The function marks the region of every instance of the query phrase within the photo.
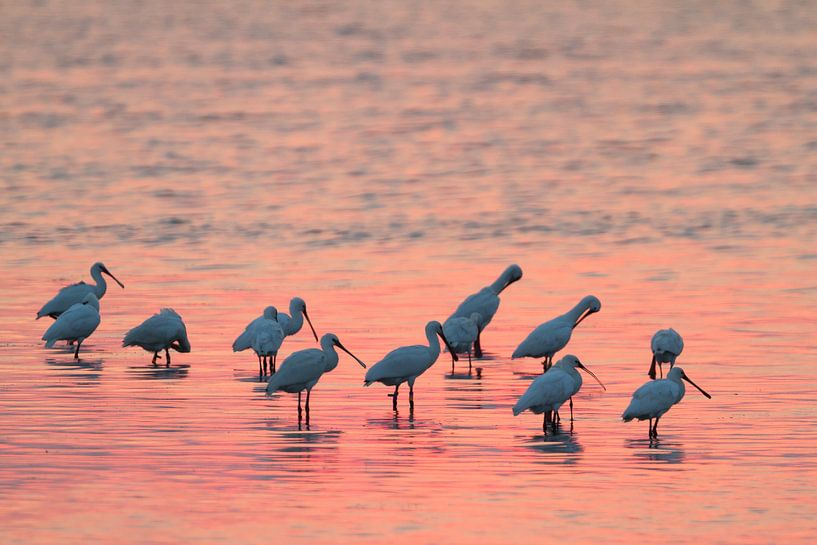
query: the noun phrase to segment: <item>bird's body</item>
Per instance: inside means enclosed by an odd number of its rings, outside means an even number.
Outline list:
[[[651,380],[640,387],[634,392],[630,404],[621,416],[626,423],[632,420],[650,420],[650,438],[657,437],[657,428],[658,420],[674,405],[680,402],[685,394],[684,380],[696,387],[707,399],[712,397],[689,379],[680,367],[672,367],[666,379]],[[651,422],[655,418],[655,425]]]
[[[577,372],[577,367],[582,369],[598,380],[596,376],[591,372],[573,355],[566,355],[543,374],[535,379],[513,407],[513,412],[515,416],[528,409],[535,414],[546,413],[542,429],[546,429],[547,423],[551,420],[550,413],[558,413],[559,409],[566,401],[571,400],[571,420],[572,418],[572,396],[578,392],[583,383],[581,375]]]
[[[267,359],[270,358],[270,372],[275,373],[275,362],[277,355],[285,336],[282,328],[277,319],[277,309],[271,305],[264,309],[263,315],[255,319],[247,325],[244,331],[234,342],[232,346],[234,352],[241,351],[252,348],[259,360],[259,380],[263,380],[267,367]]]
[[[42,340],[46,341],[45,346],[50,348],[59,340],[66,340],[70,342],[77,342],[74,356],[77,360],[81,343],[94,332],[100,323],[99,302],[94,293],[87,293],[80,302],[73,305],[59,315],[43,335]]]
[[[186,327],[180,315],[170,308],[162,308],[159,313],[155,314],[139,325],[130,330],[125,336],[123,342],[123,347],[132,346],[138,346],[149,352],[154,352],[153,363],[159,358],[158,352],[165,349],[166,359],[166,365],[170,366],[170,359],[169,348],[185,353],[190,352],[191,347],[187,334]]]
[[[429,321],[424,329],[429,345],[416,345],[401,347],[390,352],[381,360],[371,367],[365,375],[364,386],[368,386],[375,382],[380,382],[387,386],[396,386],[393,395],[393,409],[397,409],[397,398],[399,386],[404,382],[408,382],[410,389],[410,406],[413,410],[413,388],[415,380],[433,365],[438,358],[441,350],[438,335],[442,338],[456,360],[456,354],[450,346],[443,332],[442,325],[436,321]]]
[[[651,339],[651,346],[653,357],[648,375],[654,379],[656,375],[655,370],[656,362],[658,365],[663,377],[662,363],[670,363],[670,369],[673,369],[676,359],[683,350],[684,345],[682,337],[673,328],[658,330]]]
[[[480,339],[480,334],[491,321],[498,309],[500,303],[499,294],[512,283],[522,278],[522,269],[517,265],[511,265],[500,275],[494,283],[467,297],[446,321],[447,323],[454,318],[469,318],[475,313],[480,315],[477,324],[478,331],[477,337],[473,344],[476,357],[481,358],[482,354]]]
[[[553,358],[556,353],[567,345],[571,338],[573,329],[587,316],[600,310],[601,306],[599,299],[591,295],[585,297],[571,310],[564,314],[537,326],[517,348],[512,355],[514,359],[524,357],[544,358],[543,367],[547,370],[550,366]]]
[[[467,353],[469,360],[469,372],[471,369],[471,356],[474,344],[479,335],[479,329],[478,324],[481,318],[479,313],[474,312],[468,317],[450,317],[443,325],[443,331],[454,353],[459,354]],[[454,360],[452,355],[452,374],[454,371]]]
[[[289,307],[290,314],[282,313],[277,313],[277,319],[283,331],[285,337],[294,335],[300,331],[303,325],[305,317],[312,331],[316,341],[318,341],[318,337],[316,332],[307,313],[305,301],[299,297],[295,297],[291,299]]]
[[[325,373],[332,371],[337,366],[339,359],[335,347],[341,348],[353,357],[359,364],[365,368],[365,364],[347,350],[340,342],[336,335],[327,332],[320,340],[321,349],[307,349],[295,352],[286,358],[276,373],[270,377],[266,388],[267,395],[272,396],[278,391],[299,394],[298,410],[300,422],[301,414],[300,394],[303,390],[307,391],[306,411],[307,415],[307,425],[309,421],[309,399],[311,390]]]
[[[82,303],[86,295],[92,294],[100,301],[105,294],[107,289],[107,284],[102,273],[109,275],[122,287],[124,287],[110,272],[100,261],[91,267],[90,273],[96,284],[87,284],[83,281],[63,287],[53,298],[43,305],[37,314],[37,320],[45,315],[55,319],[75,304]]]

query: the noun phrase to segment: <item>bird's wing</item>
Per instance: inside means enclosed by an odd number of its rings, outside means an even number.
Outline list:
[[[289,322],[292,320],[289,314],[279,312],[277,316],[277,320],[283,331],[286,332],[289,327]]]
[[[567,374],[558,370],[551,370],[536,378],[531,384],[527,390],[518,400],[513,409],[514,414],[516,415],[530,408],[540,405],[557,409],[569,396],[574,382]]]
[[[123,341],[123,346],[130,346],[134,345],[143,346],[148,345],[154,347],[167,347],[171,342],[178,341],[185,343],[189,346],[189,341],[187,341],[186,329],[179,315],[171,309],[162,309],[159,313],[155,314],[147,319],[141,324],[128,331]]]
[[[476,324],[470,318],[460,317],[454,317],[447,320],[443,326],[443,331],[446,338],[454,349],[458,352],[464,352],[469,350],[471,345],[475,342],[479,331]]]
[[[42,339],[47,341],[47,346],[53,346],[54,341],[65,339],[75,339],[87,337],[93,333],[100,323],[100,316],[96,309],[89,305],[85,305],[80,303],[72,306],[60,315],[56,321],[52,324],[44,334]]]
[[[232,346],[234,352],[245,350],[252,347],[252,343],[254,338],[255,330],[260,321],[264,320],[263,316],[252,320],[246,327],[243,333],[237,337]]]
[[[397,348],[390,352],[381,360],[372,366],[367,372],[365,376],[365,382],[372,382],[388,378],[399,378],[412,376],[420,374],[429,367],[430,363],[429,351],[428,346],[418,345]]]
[[[322,350],[313,348],[299,351],[292,354],[283,361],[276,372],[269,379],[266,393],[271,394],[284,386],[301,384],[317,379],[323,374],[325,366],[324,361],[325,356]]]
[[[277,321],[267,319],[263,319],[256,326],[253,331],[252,348],[259,354],[267,354],[277,353],[283,341],[284,337],[282,329]]]
[[[683,351],[683,340],[679,334],[674,330],[670,328],[670,329],[658,331],[652,338],[651,346],[654,353],[661,352],[668,352],[677,356]]]
[[[470,317],[473,312],[480,313],[480,323],[477,325],[480,331],[486,327],[490,322],[495,314],[499,306],[499,298],[495,292],[486,286],[480,291],[469,296],[459,305],[450,318],[459,317]]]
[[[674,381],[666,379],[660,379],[645,383],[634,392],[630,404],[622,416],[626,420],[630,420],[633,418],[642,418],[653,417],[660,412],[668,410],[676,401],[677,393],[677,385],[674,385]]]
[[[542,357],[546,354],[550,354],[562,349],[569,342],[572,332],[572,328],[569,323],[559,320],[553,320],[540,325],[531,332],[526,339],[522,341],[512,355],[513,358],[524,357]]]
[[[43,306],[37,313],[38,317],[47,316],[53,314],[59,314],[65,312],[73,305],[81,302],[86,295],[93,292],[93,286],[84,283],[84,281],[61,288],[57,295],[47,302]]]

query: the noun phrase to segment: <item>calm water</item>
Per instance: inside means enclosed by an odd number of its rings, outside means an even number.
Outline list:
[[[210,3],[193,8],[171,3],[6,2],[0,13],[0,542],[13,543],[375,543],[460,543],[537,542],[547,535],[582,543],[812,543],[817,531],[816,265],[817,261],[817,10],[811,2],[651,3],[649,8],[623,3],[386,2]],[[422,342],[425,321],[445,318],[464,296],[489,283],[512,261],[521,264],[526,276],[503,294],[499,313],[485,334],[481,378],[451,368],[446,355],[416,383],[416,411],[392,413],[386,387],[362,388],[363,371],[348,357],[313,390],[311,428],[298,430],[294,396],[265,399],[253,355],[230,353],[230,342],[267,303],[283,309],[294,294],[306,299],[319,334],[331,331],[369,364],[397,346]],[[589,292],[601,297],[603,310],[583,323],[569,346],[609,386],[606,393],[589,380],[577,397],[574,432],[543,437],[539,416],[512,416],[510,407],[541,367],[533,360],[510,360],[509,354],[533,326],[564,311]],[[670,325],[683,334],[687,345],[679,363],[714,399],[707,400],[693,391],[662,420],[658,448],[649,448],[646,424],[618,420],[633,390],[646,379],[651,334]],[[38,339],[48,324],[34,313],[63,284],[85,278],[96,260],[103,260],[128,287],[111,287],[102,302],[102,323],[77,364],[66,349],[45,350]],[[194,352],[175,356],[171,369],[150,367],[148,353],[119,347],[123,333],[162,306],[173,306],[186,320]],[[284,345],[284,353],[314,345],[304,330]]]

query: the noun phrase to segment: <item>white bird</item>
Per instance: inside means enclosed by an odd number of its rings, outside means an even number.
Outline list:
[[[453,350],[452,355],[452,375],[454,372],[454,365],[455,361],[453,357],[454,353],[460,354],[467,353],[469,362],[469,374],[472,367],[471,355],[473,347],[479,335],[479,329],[478,324],[481,320],[480,313],[474,312],[468,317],[450,317],[443,325],[443,332],[450,345]]]
[[[90,273],[95,282],[95,285],[87,284],[83,281],[63,287],[56,296],[46,303],[37,313],[37,319],[47,315],[55,319],[61,314],[70,308],[72,305],[83,302],[85,296],[89,293],[93,293],[98,301],[105,295],[107,288],[106,281],[102,275],[103,273],[109,276],[123,288],[125,286],[117,279],[116,279],[103,263],[97,262],[90,268]]]
[[[282,328],[277,319],[277,309],[273,306],[267,306],[264,310],[263,315],[255,319],[247,325],[243,333],[237,337],[232,346],[234,352],[242,351],[251,348],[256,353],[259,363],[259,381],[261,381],[267,372],[268,357],[270,374],[275,373],[275,367],[277,355],[285,336]]]
[[[87,293],[80,302],[73,305],[62,313],[43,335],[42,340],[46,341],[45,347],[51,348],[59,340],[76,341],[77,343],[74,355],[75,360],[79,358],[78,354],[82,342],[94,332],[100,323],[99,302],[96,296],[92,293]]]
[[[287,357],[278,371],[270,377],[266,389],[267,396],[271,396],[278,390],[290,393],[298,393],[298,417],[300,423],[302,414],[301,403],[301,391],[307,390],[306,405],[306,423],[309,424],[309,405],[311,390],[317,383],[323,374],[331,371],[337,366],[339,359],[335,346],[344,351],[357,361],[365,369],[365,363],[358,358],[342,345],[337,336],[331,333],[326,333],[320,340],[321,349],[307,349],[295,352]]]
[[[711,399],[711,395],[704,391],[687,376],[681,367],[674,367],[669,371],[667,379],[651,380],[640,387],[633,393],[632,400],[622,416],[623,421],[628,422],[634,419],[641,420],[649,419],[650,423],[649,434],[650,439],[657,438],[657,425],[660,418],[665,413],[674,405],[680,402],[685,394],[685,387],[681,379],[690,383],[706,397]],[[651,420],[655,419],[654,426]]]
[[[493,318],[500,304],[499,294],[511,284],[522,278],[522,269],[515,264],[508,267],[492,284],[469,296],[461,303],[447,321],[456,317],[469,317],[474,313],[481,315],[478,324],[478,334],[474,344],[474,353],[477,358],[482,358],[482,350],[480,340],[481,333]]]
[[[536,327],[511,355],[513,359],[524,357],[544,358],[543,367],[546,371],[551,365],[553,357],[556,353],[567,345],[571,337],[573,329],[590,314],[599,312],[601,305],[599,299],[589,294],[581,300],[575,307],[566,313]]]
[[[684,345],[682,337],[673,328],[658,330],[651,339],[651,347],[653,354],[651,365],[648,374],[652,380],[656,378],[655,366],[657,362],[663,378],[662,363],[669,362],[671,370],[675,363],[676,359],[682,352]]]
[[[159,313],[155,314],[139,325],[130,330],[125,336],[123,342],[123,347],[132,346],[138,346],[149,352],[153,352],[152,364],[156,365],[156,360],[161,358],[157,353],[165,349],[166,359],[166,366],[169,367],[171,362],[169,347],[179,352],[186,353],[191,352],[191,346],[189,342],[185,325],[180,315],[170,308],[162,308]]]
[[[513,407],[514,417],[527,409],[536,414],[544,413],[543,430],[546,431],[548,421],[553,421],[555,426],[559,421],[552,419],[557,416],[560,408],[565,401],[570,400],[571,422],[573,418],[573,407],[572,396],[578,392],[582,385],[582,378],[575,368],[580,368],[589,374],[606,390],[600,380],[573,355],[566,355],[543,374],[535,379]],[[551,412],[557,413],[551,417]]]
[[[278,313],[278,321],[283,330],[285,337],[295,335],[302,328],[304,317],[305,317],[311,329],[316,341],[318,341],[318,337],[309,317],[307,311],[305,301],[299,297],[295,297],[291,299],[289,307],[290,315],[283,313]]]
[[[393,398],[393,410],[397,410],[398,387],[404,382],[408,382],[410,390],[409,396],[410,410],[414,409],[413,388],[415,380],[435,363],[439,356],[441,349],[437,335],[442,339],[456,361],[456,354],[445,337],[442,326],[438,321],[429,321],[425,327],[425,331],[429,346],[421,345],[406,346],[398,348],[390,352],[380,361],[371,367],[365,375],[364,386],[368,386],[375,382],[380,382],[387,386],[394,386],[396,390],[389,396]]]

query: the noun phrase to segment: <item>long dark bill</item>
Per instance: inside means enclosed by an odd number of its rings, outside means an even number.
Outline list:
[[[348,354],[358,362],[364,369],[367,368],[366,364],[358,358],[347,349],[338,341],[337,343],[336,341],[336,346],[341,349]]]
[[[572,327],[573,328],[577,327],[584,319],[595,312],[597,312],[590,309],[588,309],[585,313],[585,314],[580,317]]]
[[[655,354],[653,355],[651,363],[648,374],[651,379],[655,379],[656,377],[656,363],[657,363]]]
[[[582,364],[580,362],[577,366],[582,369],[595,379],[606,392],[606,388],[603,383],[599,380],[597,376],[585,366]]]
[[[444,343],[451,354],[453,359],[455,362],[459,360],[459,358],[451,346],[449,342],[443,333],[440,330],[439,335]]]
[[[685,373],[682,377],[683,379],[692,385],[697,389],[706,397],[711,400],[711,395],[709,394],[692,381]]]
[[[103,268],[101,272],[105,273],[106,274],[112,278],[120,287],[124,289],[125,286],[106,268]]]
[[[306,308],[304,308],[303,313],[311,329],[313,334],[316,341],[317,342],[319,342],[318,336],[306,310]]]

